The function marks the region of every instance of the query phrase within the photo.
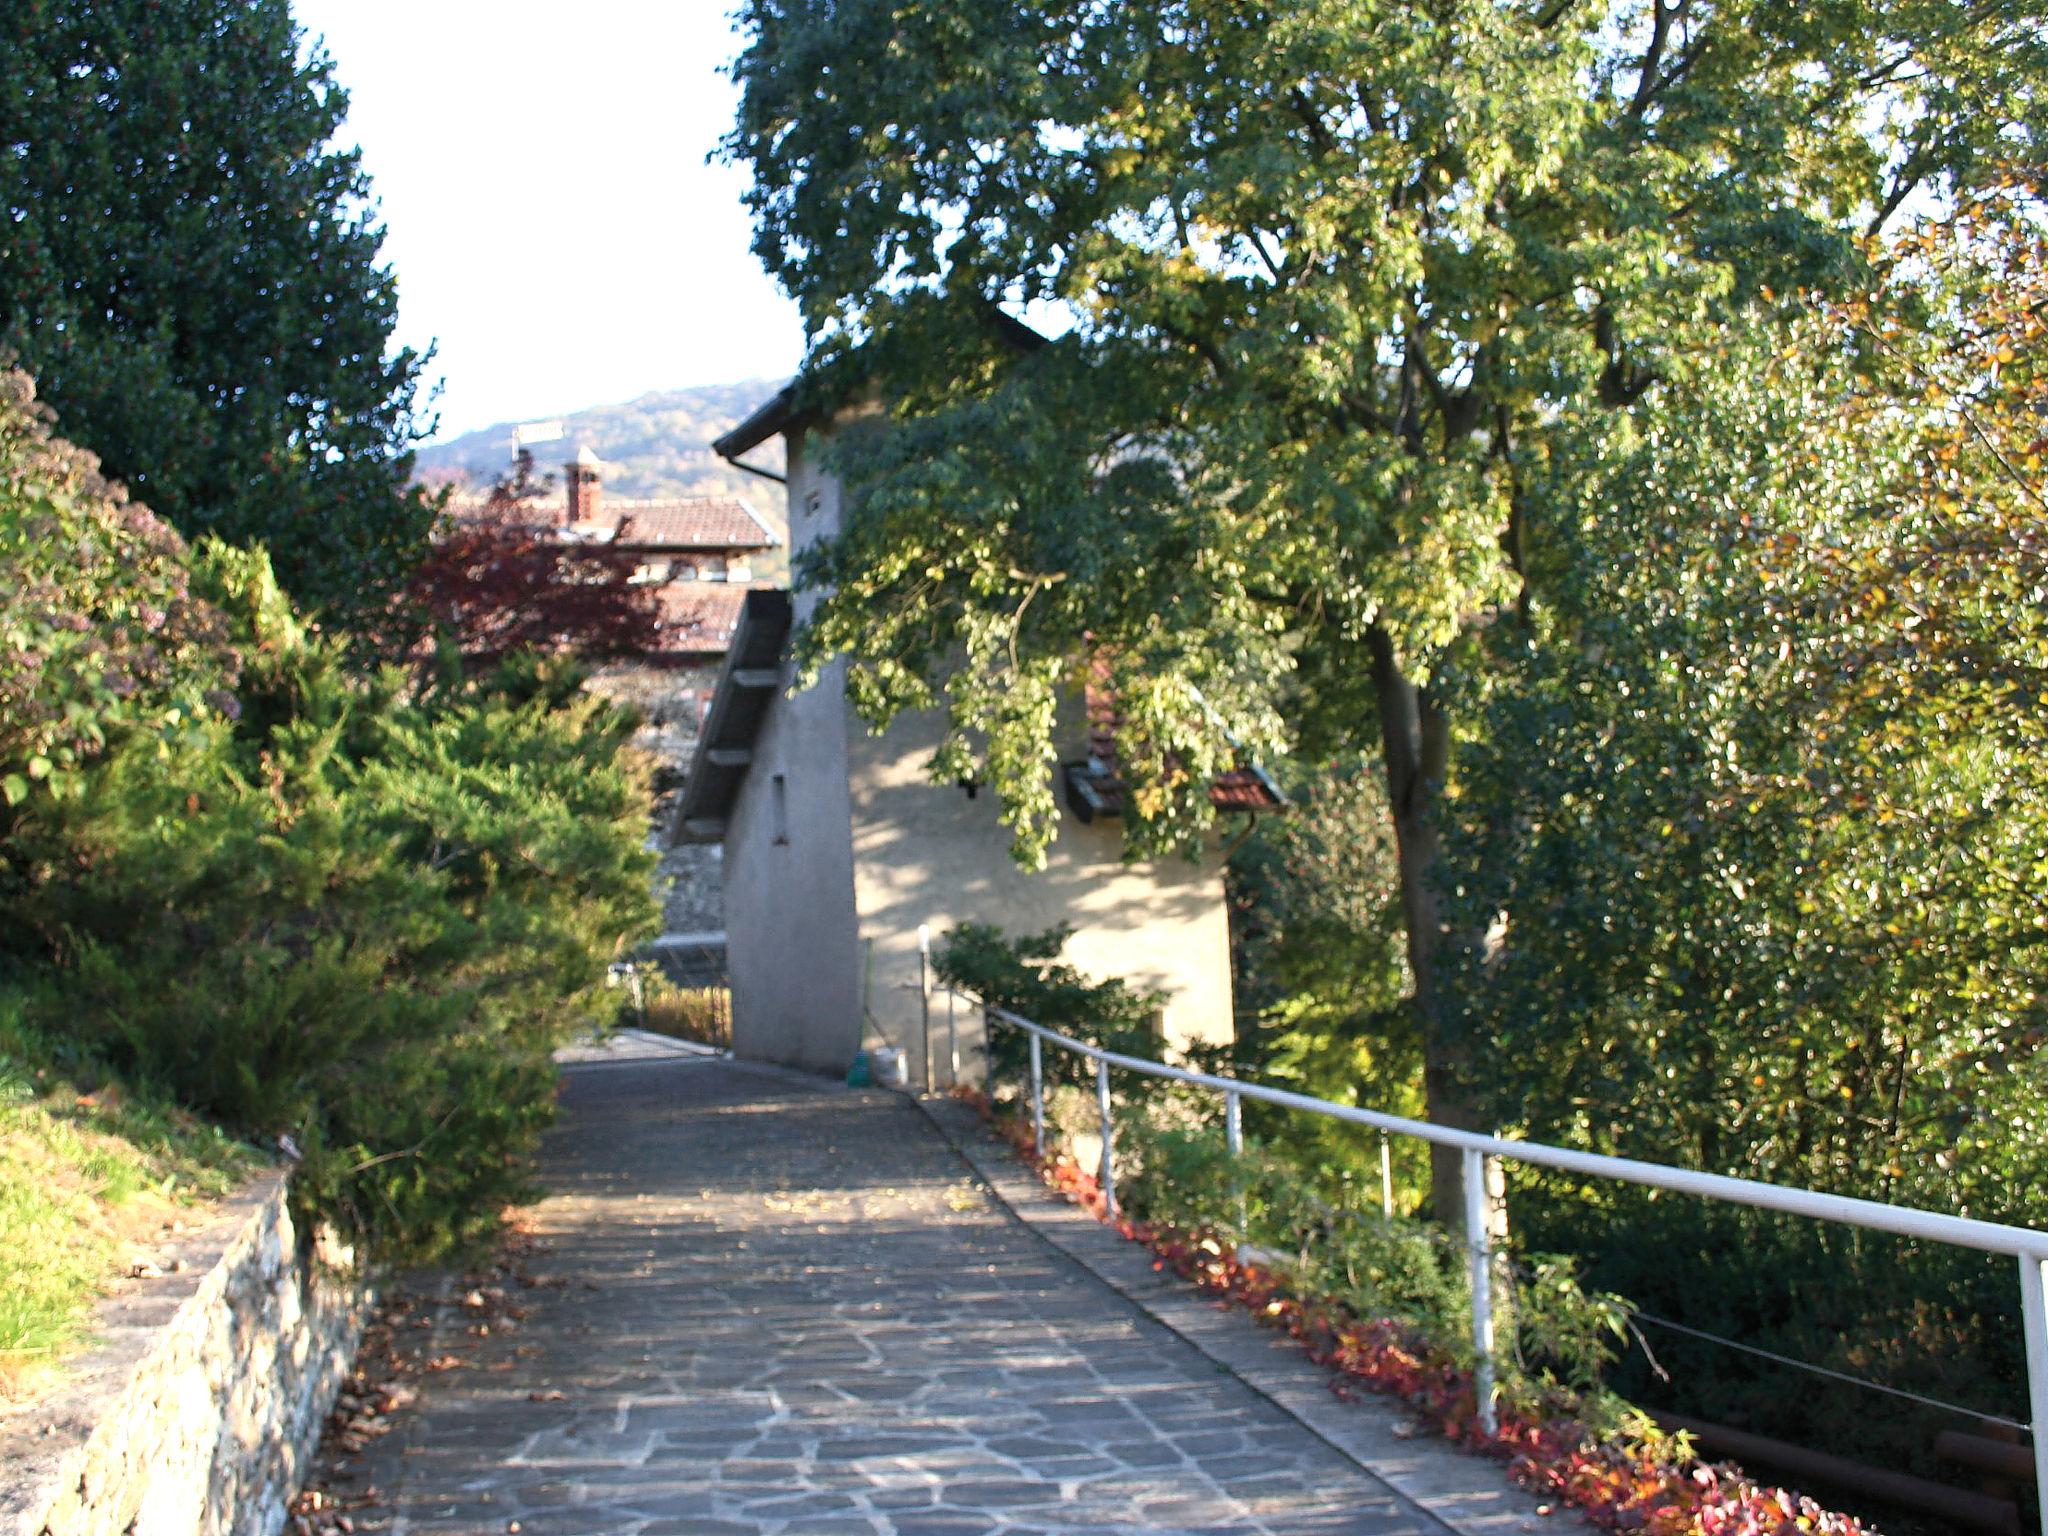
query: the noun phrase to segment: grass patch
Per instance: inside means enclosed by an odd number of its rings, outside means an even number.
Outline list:
[[[167,1223],[227,1193],[262,1163],[257,1153],[187,1113],[107,1081],[81,1092],[77,1078],[53,1065],[56,1054],[6,1016],[0,1000],[0,1397],[21,1396],[86,1339],[93,1303],[128,1266],[132,1248],[155,1241]]]

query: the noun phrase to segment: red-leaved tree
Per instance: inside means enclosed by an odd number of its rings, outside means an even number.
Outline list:
[[[531,454],[522,448],[509,473],[494,484],[484,504],[444,515],[429,553],[410,578],[403,597],[409,650],[445,634],[471,666],[487,665],[515,651],[570,652],[597,657],[645,655],[672,648],[680,627],[663,619],[656,588],[632,581],[638,558],[606,544],[575,537],[554,526],[540,504],[549,484],[534,476]]]

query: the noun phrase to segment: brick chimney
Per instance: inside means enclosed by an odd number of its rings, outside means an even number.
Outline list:
[[[602,499],[601,461],[587,446],[580,449],[576,457],[564,466],[566,493],[566,523],[571,526],[596,520],[601,509]]]

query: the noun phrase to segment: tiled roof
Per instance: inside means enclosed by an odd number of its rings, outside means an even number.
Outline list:
[[[673,635],[664,648],[672,655],[719,655],[728,649],[742,612],[749,586],[722,583],[700,582],[675,582],[656,588],[664,625],[673,626]]]
[[[606,497],[599,504],[597,519],[577,524],[574,530],[587,536],[604,535],[623,547],[655,549],[768,549],[781,541],[745,500],[734,497],[706,497],[640,501]]]
[[[598,516],[564,530],[578,537],[618,543],[622,548],[656,550],[764,550],[781,544],[781,539],[742,497],[704,497],[646,500],[605,497],[599,501]],[[529,504],[523,515],[535,522],[561,527],[566,503],[561,496]],[[459,495],[450,499],[447,512],[458,522],[482,518],[489,504],[485,498]]]
[[[1096,814],[1121,815],[1124,788],[1120,775],[1117,740],[1121,717],[1113,694],[1106,685],[1107,668],[1098,662],[1094,670],[1098,679],[1084,690],[1088,727],[1088,756],[1082,761],[1065,765],[1069,802],[1088,821]],[[1289,802],[1263,770],[1252,764],[1218,774],[1209,783],[1209,797],[1213,806],[1226,811],[1253,811],[1278,809]]]

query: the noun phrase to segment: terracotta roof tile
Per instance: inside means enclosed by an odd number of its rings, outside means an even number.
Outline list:
[[[662,585],[657,590],[662,620],[676,630],[666,649],[677,655],[719,655],[727,650],[739,621],[749,586],[706,582],[679,582]]]
[[[733,497],[700,497],[665,500],[630,501],[608,497],[599,504],[599,518],[575,525],[575,531],[588,535],[603,533],[622,547],[658,549],[767,549],[781,541],[744,500]]]
[[[606,497],[599,502],[598,516],[563,530],[583,539],[601,539],[629,549],[670,550],[760,550],[778,546],[782,540],[743,498],[734,497],[701,497],[641,500]],[[526,504],[526,515],[535,523],[561,528],[566,504],[560,495]],[[448,514],[459,523],[483,518],[489,506],[486,498],[470,495],[450,498]]]
[[[1118,759],[1117,738],[1121,718],[1114,695],[1106,685],[1107,667],[1098,660],[1093,670],[1098,680],[1087,685],[1084,696],[1088,730],[1088,755],[1083,762],[1067,765],[1069,785],[1096,813],[1121,814],[1123,790]],[[1254,765],[1222,772],[1210,780],[1209,795],[1212,805],[1224,810],[1251,811],[1275,809],[1289,804],[1269,777]]]

